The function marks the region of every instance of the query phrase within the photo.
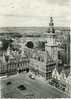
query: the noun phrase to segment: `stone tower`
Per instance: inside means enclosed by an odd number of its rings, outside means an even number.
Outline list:
[[[58,48],[58,45],[56,43],[56,35],[54,26],[53,19],[51,16],[50,19],[47,35],[47,43],[45,45],[45,50],[49,52],[49,54],[54,61],[57,61],[58,59],[58,50],[57,52]]]

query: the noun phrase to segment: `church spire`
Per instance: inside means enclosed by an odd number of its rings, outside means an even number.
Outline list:
[[[54,25],[53,20],[52,16],[51,18],[50,16],[49,28],[48,29],[48,33],[55,33]]]

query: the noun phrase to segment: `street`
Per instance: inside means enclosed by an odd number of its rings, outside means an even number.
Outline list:
[[[43,98],[67,98],[69,97],[62,92],[50,86],[47,82],[48,81],[44,81],[42,80],[37,78],[37,77],[34,79],[29,78],[27,74],[23,73],[22,74],[13,76],[11,77],[10,75],[9,77],[2,80],[1,83],[2,88],[1,89],[1,97],[4,98],[21,98],[28,97]],[[19,84],[20,85],[24,85],[26,88],[26,90],[22,90],[18,89]],[[9,85],[7,85],[7,82],[11,82],[11,84]]]

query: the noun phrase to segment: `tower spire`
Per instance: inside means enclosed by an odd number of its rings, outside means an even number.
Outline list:
[[[50,17],[49,28],[48,29],[48,33],[55,33],[54,24],[53,19],[54,18]]]
[[[54,26],[53,19],[51,16],[50,19],[49,26]]]

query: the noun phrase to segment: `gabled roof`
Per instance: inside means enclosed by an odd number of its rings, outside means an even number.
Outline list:
[[[66,75],[64,70],[64,68],[60,74],[60,80],[62,83],[66,83]]]
[[[71,86],[71,71],[68,77],[67,76],[66,82],[70,84]]]
[[[55,68],[52,73],[52,78],[54,78],[60,80],[60,76],[56,68]]]

